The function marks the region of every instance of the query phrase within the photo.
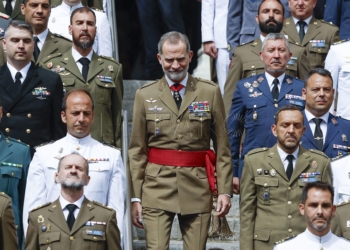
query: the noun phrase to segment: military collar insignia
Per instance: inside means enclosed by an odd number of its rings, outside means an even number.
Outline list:
[[[316,169],[317,167],[317,160],[316,162],[315,160],[311,162],[311,165],[313,169]]]
[[[337,120],[334,118],[331,119],[331,120],[334,125],[338,125]]]
[[[291,84],[292,82],[293,81],[289,78],[286,79],[286,80],[288,84]]]
[[[53,65],[52,62],[48,62],[47,64],[47,68],[51,69]]]
[[[109,65],[108,68],[110,72],[114,72],[113,66],[111,65]]]

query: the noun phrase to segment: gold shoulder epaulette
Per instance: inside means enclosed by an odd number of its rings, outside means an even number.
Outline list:
[[[114,209],[110,207],[96,201],[92,201],[95,205],[105,208],[109,210],[113,210]]]
[[[333,22],[328,22],[324,20],[320,20],[321,22],[332,26],[337,26],[332,23]]]
[[[247,155],[251,155],[257,153],[266,151],[270,148],[265,147],[263,148],[257,148],[252,150],[247,153]]]
[[[4,13],[0,12],[0,17],[7,20],[11,17],[10,16]]]
[[[56,37],[61,38],[70,42],[71,42],[73,41],[69,38],[56,33],[51,33]]]
[[[298,235],[294,235],[290,237],[288,237],[286,238],[274,243],[276,245],[280,244],[281,243],[285,242],[296,237]]]
[[[62,53],[53,53],[55,54],[51,54],[44,58],[42,61],[44,63],[52,59],[53,58],[54,58],[62,56]]]
[[[119,66],[120,64],[115,58],[102,55],[100,55],[101,58],[106,59],[113,62],[114,63],[118,64]]]
[[[152,81],[154,82],[147,83],[142,86],[141,85],[141,89],[152,85],[156,83],[158,81]]]
[[[50,144],[51,144],[55,142],[53,139],[52,141],[43,143],[34,147],[34,149],[38,149],[36,148],[44,146]]]
[[[251,41],[244,43],[241,44],[236,46],[236,47],[240,47],[254,42],[256,40],[251,40]]]
[[[209,80],[200,78],[199,77],[195,77],[196,80],[203,82],[208,83],[212,85],[217,86],[217,84]]]
[[[311,152],[322,156],[326,158],[328,158],[328,157],[324,152],[314,149],[309,149],[309,152]]]
[[[20,140],[9,137],[6,137],[6,140],[9,140],[16,143],[23,145],[27,147],[29,147],[29,145],[22,142]]]
[[[90,7],[91,9],[96,11],[104,13],[104,10],[101,10],[94,7]]]
[[[47,206],[51,204],[51,202],[48,202],[46,203],[31,210],[31,212],[35,211],[39,209]]]
[[[348,41],[350,41],[350,38],[346,38],[348,39],[341,40],[332,44],[333,45],[338,45]]]

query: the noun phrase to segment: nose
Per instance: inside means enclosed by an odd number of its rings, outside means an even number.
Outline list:
[[[302,5],[303,4],[303,0],[298,0],[297,3],[298,5]]]
[[[322,207],[320,204],[317,208],[317,213],[318,215],[322,215],[323,213]]]
[[[84,118],[85,120],[84,115],[82,111],[79,115],[78,120],[80,123],[84,122]]]
[[[18,47],[22,47],[20,48],[24,47],[24,41],[22,40],[21,39],[18,43]]]
[[[289,126],[287,131],[289,132],[287,133],[291,133],[289,134],[294,133],[295,129],[293,124]]]
[[[181,68],[180,67],[180,65],[177,60],[174,60],[172,64],[172,68],[175,69]]]
[[[324,92],[323,88],[320,88],[319,94],[320,96],[324,96]]]
[[[276,49],[273,54],[273,57],[276,58],[280,58],[280,53],[278,49]]]
[[[42,6],[39,4],[37,7],[36,12],[37,12],[41,13],[42,11]]]
[[[85,30],[87,30],[88,25],[87,24],[85,21],[82,25],[82,29]]]

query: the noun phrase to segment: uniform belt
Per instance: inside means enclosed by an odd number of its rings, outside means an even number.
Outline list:
[[[153,148],[149,148],[148,157],[148,162],[157,164],[162,165],[172,166],[191,167],[205,167],[210,189],[213,194],[216,194],[216,181],[215,176],[216,156],[213,150],[197,151],[186,151],[167,149]]]

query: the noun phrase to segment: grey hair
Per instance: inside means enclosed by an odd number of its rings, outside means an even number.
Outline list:
[[[89,174],[89,165],[88,160],[83,157],[82,155],[75,151],[71,152],[71,153],[64,156],[59,159],[58,167],[57,172],[61,171],[60,170],[61,164],[63,159],[67,157],[68,156],[73,155],[77,155],[81,156],[82,160],[83,158],[86,164],[86,172],[88,176]]]
[[[162,50],[163,44],[167,41],[171,44],[178,44],[180,40],[184,43],[186,44],[186,50],[188,55],[190,52],[190,44],[187,36],[179,32],[175,31],[171,31],[171,32],[166,33],[161,37],[159,42],[158,45],[158,52],[161,56],[163,52]]]
[[[286,44],[288,51],[289,53],[290,51],[290,46],[288,40],[283,34],[277,33],[269,33],[265,38],[265,39],[262,44],[262,47],[261,51],[263,51],[268,40],[284,40]]]
[[[32,37],[33,37],[34,32],[33,31],[32,27],[26,22],[21,20],[12,20],[9,24],[5,31],[5,39],[7,38],[6,33],[7,35],[8,31],[11,27],[20,29],[27,30],[29,31]]]

